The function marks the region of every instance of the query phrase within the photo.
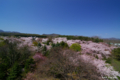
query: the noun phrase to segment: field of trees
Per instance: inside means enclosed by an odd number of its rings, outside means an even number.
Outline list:
[[[0,80],[21,80],[21,79],[23,75],[24,74],[31,70],[32,67],[31,64],[34,64],[34,61],[32,57],[33,54],[32,53],[29,49],[28,46],[24,46],[20,48],[19,49],[17,45],[20,43],[16,42],[11,42],[8,40],[3,40],[5,41],[1,41],[0,44]],[[25,70],[22,70],[23,69]]]
[[[84,53],[81,54],[82,49],[80,44],[76,43],[74,43],[70,46],[68,46],[68,44],[64,42],[56,43],[56,44],[51,41],[51,37],[44,45],[42,43],[38,42],[34,39],[32,39],[33,45],[33,46],[37,47],[37,50],[31,50],[32,47],[30,46],[25,45],[21,47],[18,45],[22,43],[16,40],[14,41],[8,39],[4,40],[1,36],[0,41],[0,80],[104,80],[101,75],[101,74],[98,70],[98,69],[95,65],[91,64],[91,62],[89,59],[86,63],[86,61],[82,59],[84,58],[80,58],[78,57]],[[104,60],[115,68],[115,70],[120,71],[119,69],[120,61],[120,48],[117,48],[112,51],[112,54],[109,58],[105,58]],[[51,49],[47,49],[47,45],[51,45]],[[94,58],[98,60],[98,56]],[[99,43],[98,41],[97,44]],[[105,76],[104,74],[103,76]],[[24,40],[23,41],[24,43]]]
[[[63,35],[58,35],[54,36],[54,34],[52,35],[53,34],[49,35],[44,35],[34,34],[20,33],[10,33],[2,32],[1,34],[0,32],[0,36],[8,36],[21,37],[37,37],[41,38],[54,37],[66,37],[69,41],[70,39],[75,40],[80,40],[91,41],[99,43],[97,42],[103,42],[103,40],[98,38],[88,37],[81,36],[77,36]]]

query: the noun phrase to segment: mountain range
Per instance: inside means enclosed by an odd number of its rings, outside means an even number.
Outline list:
[[[21,32],[11,31],[5,31],[0,29],[0,33],[19,33]],[[101,39],[108,40],[114,40],[117,41],[115,40],[120,41],[120,39],[118,38],[103,38]],[[42,35],[49,36],[55,36],[53,37],[58,36],[61,34],[57,34],[53,33],[54,34],[44,34]]]
[[[21,32],[11,31],[4,31],[0,29],[0,33],[19,33]]]

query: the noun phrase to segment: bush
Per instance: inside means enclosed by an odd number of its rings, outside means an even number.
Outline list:
[[[47,57],[49,55],[49,51],[44,51],[42,54]]]
[[[112,58],[110,57],[106,59],[106,63],[107,63],[111,64],[112,60]]]
[[[44,46],[42,50],[42,54],[47,57],[49,54],[49,49],[48,51],[46,46]]]
[[[113,54],[114,58],[120,61],[120,48],[117,48],[112,51],[112,56]]]
[[[34,46],[37,46],[38,44],[38,42],[37,41],[33,41]]]
[[[120,80],[120,77],[118,76],[116,77]]]
[[[81,51],[81,46],[77,43],[75,43],[71,45],[70,48],[71,49],[75,51]]]
[[[60,41],[60,46],[63,48],[67,48],[68,46],[68,44],[62,41],[61,43]]]
[[[44,46],[42,51],[47,51],[47,47],[45,46]]]
[[[4,39],[0,37],[0,40],[4,40]]]
[[[98,43],[100,42],[103,42],[103,40],[98,38],[96,38],[92,41]]]
[[[5,45],[5,42],[0,42],[0,47]]]
[[[11,69],[10,68],[10,73],[7,79],[8,80],[16,80],[16,79],[19,75],[21,72],[21,67],[17,64],[19,63],[15,63]]]
[[[46,44],[49,45],[49,41],[47,41]]]
[[[57,44],[54,44],[53,42],[52,47],[60,47],[60,43],[57,42]]]
[[[57,47],[68,48],[69,47],[68,44],[62,41],[63,42],[58,43],[57,41],[57,44],[54,44],[53,42],[52,47]]]
[[[41,47],[42,46],[41,43],[38,43],[38,47]]]
[[[33,58],[30,58],[26,60],[25,67],[25,73],[29,72],[29,70],[30,72],[33,67],[30,65],[35,63]]]
[[[97,58],[95,59],[99,59],[98,55],[94,56]]]
[[[52,47],[55,47],[55,45],[56,44],[52,43]]]

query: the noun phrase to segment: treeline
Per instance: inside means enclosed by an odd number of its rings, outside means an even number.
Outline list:
[[[34,34],[20,33],[16,33],[12,32],[14,33],[10,32],[11,33],[2,32],[4,33],[0,33],[0,36],[9,36],[22,37],[35,37],[46,38],[48,36],[44,35]]]
[[[46,38],[51,36],[49,35],[44,35],[34,34],[20,33],[9,32],[11,33],[2,32],[4,33],[0,33],[0,36],[9,36],[22,37],[35,37]],[[103,42],[103,40],[98,38],[88,37],[81,36],[77,36],[63,35],[59,35],[56,37],[67,37],[68,40],[72,39],[73,40],[80,40],[91,41],[99,43],[97,42]]]
[[[79,36],[73,36],[63,35],[59,35],[59,37],[67,37],[68,40],[72,39],[75,40],[80,40],[91,41],[99,43],[97,42],[103,42],[103,40],[98,38],[89,37]]]

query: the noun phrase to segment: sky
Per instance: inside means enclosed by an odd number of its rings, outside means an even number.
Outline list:
[[[54,33],[64,35],[74,35],[87,36],[89,37],[94,36],[98,36],[104,38],[108,38],[112,37],[116,38],[120,38],[120,0],[0,0],[0,29],[6,31],[17,31],[23,33],[45,34],[49,34]]]

